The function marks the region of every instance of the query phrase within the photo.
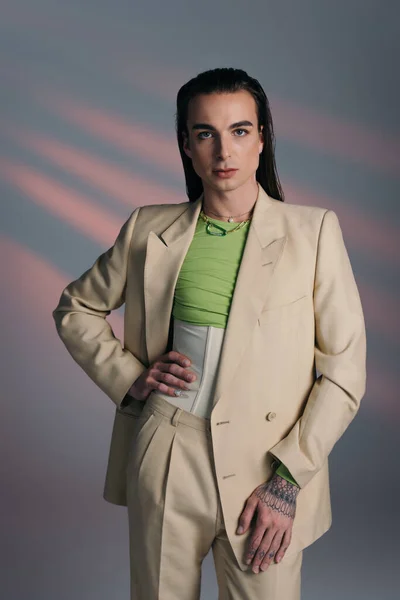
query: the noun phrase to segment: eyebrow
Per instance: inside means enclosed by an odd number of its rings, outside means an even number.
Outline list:
[[[233,129],[244,126],[253,127],[253,123],[247,120],[243,120],[232,124],[229,127],[229,129]],[[205,129],[216,131],[215,127],[209,124],[205,123],[196,123],[192,128],[192,130]]]

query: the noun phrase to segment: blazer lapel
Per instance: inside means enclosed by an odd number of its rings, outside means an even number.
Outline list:
[[[228,387],[231,381],[249,342],[271,285],[272,276],[276,268],[283,250],[286,239],[285,228],[279,207],[281,202],[268,196],[259,183],[259,192],[241,261],[233,294],[215,383],[214,406]]]
[[[174,291],[180,270],[194,234],[202,203],[203,193],[195,202],[189,203],[178,218],[159,235],[153,231],[149,231],[144,269],[145,334],[145,339],[149,364],[165,351],[168,341],[168,336],[173,304]]]

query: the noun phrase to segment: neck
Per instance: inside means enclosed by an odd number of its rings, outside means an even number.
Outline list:
[[[204,187],[204,191],[202,208],[204,213],[211,218],[225,220],[229,217],[233,216],[235,221],[243,221],[248,219],[254,207],[258,194],[258,184],[255,179],[248,181],[241,186],[233,190],[225,191],[216,190],[209,187]]]

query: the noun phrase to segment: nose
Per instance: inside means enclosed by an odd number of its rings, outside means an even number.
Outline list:
[[[217,159],[224,160],[230,156],[231,152],[228,140],[222,138],[222,135],[216,145],[216,153]]]

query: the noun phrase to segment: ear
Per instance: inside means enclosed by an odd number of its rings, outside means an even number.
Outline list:
[[[186,132],[184,132],[182,133],[183,145],[183,149],[186,154],[189,158],[192,158],[192,154],[190,148],[190,143],[188,138]]]
[[[264,133],[263,131],[264,127],[262,124],[260,128],[259,141],[259,153],[260,155],[262,151],[264,146]]]

